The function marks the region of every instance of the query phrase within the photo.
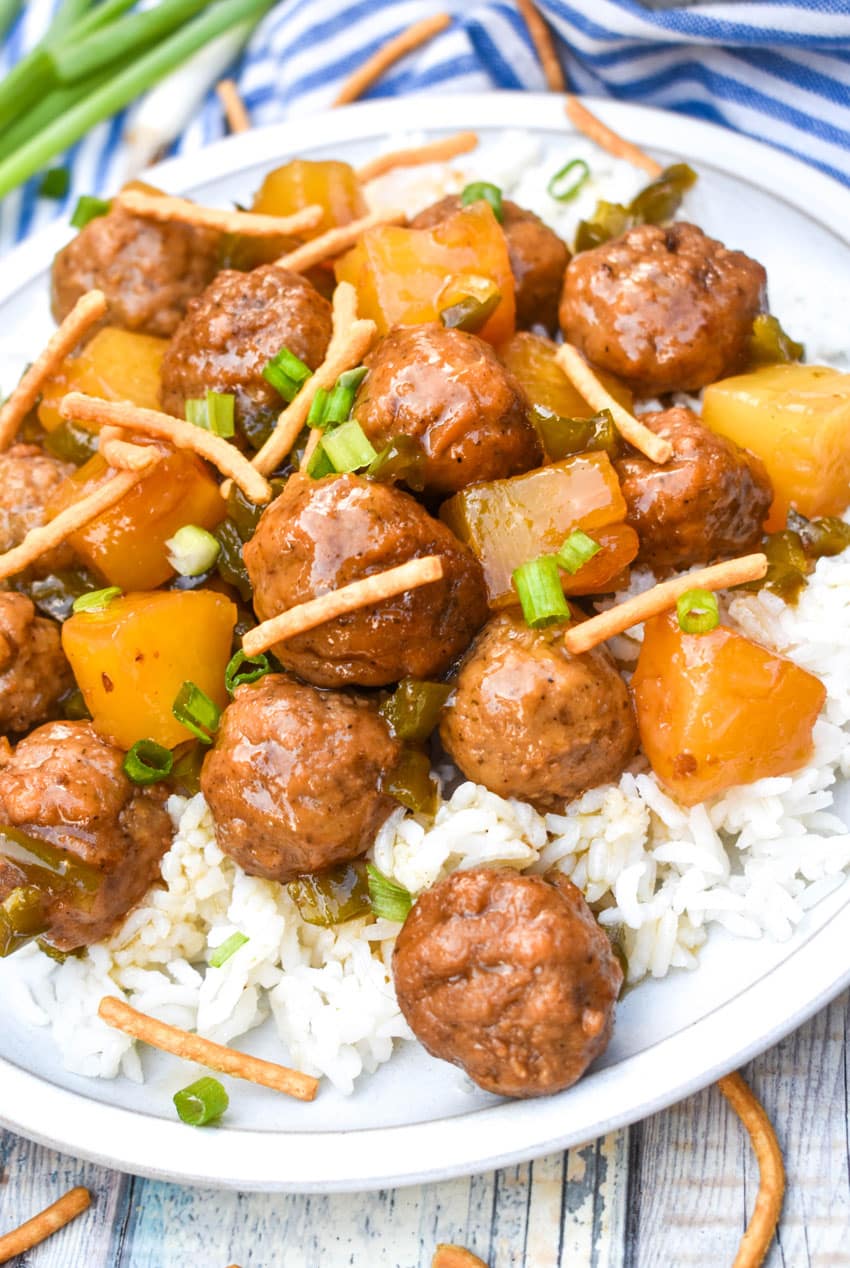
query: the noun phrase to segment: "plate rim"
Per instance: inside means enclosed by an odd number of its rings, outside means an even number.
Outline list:
[[[850,985],[850,969],[825,973],[824,966],[843,964],[850,924],[850,898],[791,955],[698,1021],[623,1062],[593,1072],[561,1097],[499,1103],[449,1117],[400,1126],[331,1132],[262,1131],[223,1127],[209,1133],[189,1133],[182,1124],[102,1102],[32,1074],[0,1056],[3,1091],[0,1125],[45,1145],[111,1168],[175,1183],[256,1191],[331,1193],[428,1183],[513,1164],[584,1142],[650,1115],[709,1084],[777,1042]],[[351,141],[383,140],[403,130],[447,133],[462,125],[485,132],[527,128],[537,132],[575,132],[563,113],[563,95],[501,92],[428,95],[365,102],[228,137],[192,154],[172,158],[145,173],[170,192],[186,193],[209,180],[212,166],[218,178],[298,152]],[[605,122],[649,148],[684,156],[699,150],[699,161],[778,197],[846,243],[850,214],[850,191],[832,178],[776,148],[709,123],[655,108],[590,97],[582,98]],[[0,306],[48,270],[47,261],[69,236],[68,225],[54,223],[20,244],[3,258]],[[785,1015],[755,1035],[753,997],[774,990],[786,1007]],[[665,1072],[688,1064],[689,1055],[701,1068],[671,1086]],[[622,1091],[636,1081],[645,1089],[638,1105]],[[570,1105],[586,1111],[570,1122]],[[310,144],[305,148],[303,128],[309,120]],[[718,1038],[727,1034],[740,1036],[732,1045]],[[423,129],[420,108],[425,102],[429,112]]]

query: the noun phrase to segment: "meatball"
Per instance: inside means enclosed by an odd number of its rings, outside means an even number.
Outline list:
[[[344,692],[320,691],[281,674],[267,675],[257,684],[240,687],[222,717],[215,745],[204,761],[200,785],[212,811],[218,844],[247,874],[282,881],[357,857],[369,847],[378,828],[398,803],[380,790],[382,778],[395,766],[401,750],[372,700]]]
[[[29,531],[45,523],[45,507],[68,476],[73,473],[74,467],[49,456],[39,446],[28,444],[15,444],[4,453],[0,453],[0,552],[4,553],[20,544]],[[40,575],[69,565],[73,558],[71,548],[65,545],[41,557],[31,571]]]
[[[55,319],[61,322],[81,296],[92,289],[101,289],[109,303],[109,323],[134,331],[165,338],[172,335],[184,315],[189,299],[200,294],[217,272],[221,238],[218,233],[173,221],[160,223],[138,217],[116,207],[107,214],[91,220],[53,260],[51,307]]]
[[[254,591],[254,607],[260,620],[266,620],[291,607],[358,580],[417,558],[437,554],[443,559],[443,578],[327,622],[272,648],[281,664],[317,686],[382,686],[408,676],[427,679],[444,673],[487,618],[487,602],[481,567],[474,555],[441,523],[433,519],[413,498],[397,489],[351,475],[329,476],[317,481],[301,474],[290,477],[281,495],[264,511],[253,538],[244,546],[243,557]]]
[[[542,812],[561,811],[566,803],[593,786],[617,779],[638,749],[637,727],[628,690],[607,650],[601,646],[576,657],[564,647],[562,628],[530,629],[516,609],[508,609],[491,618],[461,664],[453,698],[443,715],[439,734],[446,749],[465,776],[503,797],[515,797],[529,802]]]
[[[762,460],[708,429],[689,408],[675,408],[642,416],[641,421],[654,432],[672,442],[674,458],[662,467],[634,452],[614,463],[628,508],[627,522],[637,531],[641,543],[639,559],[650,566],[682,568],[721,556],[743,553],[759,544],[773,496],[771,483]]]
[[[123,772],[123,752],[96,732],[89,722],[52,722],[38,728],[11,750],[7,744],[0,754],[0,823],[67,853],[95,883],[94,895],[85,886],[81,892],[68,883],[42,889],[42,909],[46,940],[57,949],[68,952],[106,937],[156,880],[159,861],[171,843],[172,827],[165,806],[165,792],[158,786],[144,788],[133,784]],[[12,857],[4,857],[0,835],[0,899],[29,882],[23,866]]]
[[[2,591],[0,595],[0,732],[23,732],[54,715],[61,697],[73,687],[73,676],[62,650],[59,626],[53,621],[37,616],[32,602],[23,594]]]
[[[599,927],[579,890],[563,877],[552,883],[541,877],[521,875],[511,870],[480,868],[456,872],[419,896],[397,939],[392,961],[399,1006],[417,1037],[431,1054],[460,1066],[483,1089],[506,1096],[527,1097],[555,1093],[575,1083],[609,1043],[623,973],[604,932]]]
[[[370,370],[355,399],[354,415],[378,451],[400,434],[417,439],[423,454],[420,474],[426,493],[447,496],[475,481],[497,479],[523,472],[543,462],[538,436],[527,415],[528,404],[518,381],[499,361],[490,345],[473,335],[434,324],[394,328],[365,359]]]
[[[224,269],[204,292],[189,303],[187,314],[173,336],[162,364],[162,405],[168,413],[183,418],[186,399],[203,397],[208,389],[235,395],[235,422],[257,448],[262,443],[285,404],[279,394],[261,375],[264,367],[284,346],[314,371],[323,360],[331,334],[331,306],[304,277],[269,263],[248,273]]]
[[[551,332],[557,329],[559,299],[565,270],[570,258],[566,245],[536,214],[509,200],[503,200],[502,207],[503,214],[502,225],[506,238],[510,263],[515,283],[516,323],[518,328],[528,328],[541,324]],[[459,196],[448,196],[420,212],[411,223],[413,228],[431,228],[460,208]]]
[[[676,390],[694,391],[740,369],[745,362],[754,318],[765,306],[766,273],[762,266],[739,251],[731,251],[689,223],[675,223],[666,228],[646,224],[628,231],[622,237],[575,256],[566,270],[560,308],[560,323],[566,339],[579,348],[592,363],[626,381],[638,395],[653,396]]]

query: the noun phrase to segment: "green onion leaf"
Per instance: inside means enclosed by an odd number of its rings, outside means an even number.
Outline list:
[[[481,201],[487,202],[497,220],[502,224],[503,218],[503,207],[502,192],[500,188],[494,184],[487,182],[474,182],[467,185],[460,194],[460,202],[462,207]]]
[[[273,670],[267,655],[264,652],[250,658],[243,650],[238,650],[229,662],[225,671],[225,686],[229,694],[233,695],[237,687],[255,682]]]
[[[399,922],[404,922],[413,904],[413,898],[409,891],[380,872],[373,864],[369,863],[367,867],[369,895],[373,913],[377,917]]]
[[[215,1121],[222,1116],[229,1106],[229,1098],[222,1084],[212,1077],[205,1076],[175,1094],[173,1099],[179,1118],[185,1123],[192,1126],[203,1126]]]
[[[351,420],[344,423],[326,435],[322,441],[321,446],[336,472],[352,472],[369,465],[377,456],[376,452],[357,421]]]
[[[325,412],[330,393],[325,389],[320,387],[316,389],[307,418],[307,425],[312,428],[323,428],[325,421]]]
[[[678,598],[676,606],[679,626],[687,634],[701,634],[709,632],[718,626],[720,621],[717,598],[712,592],[698,588],[686,592]]]
[[[41,197],[60,200],[66,196],[70,187],[70,173],[67,168],[60,167],[48,170],[43,177],[38,192]]]
[[[73,613],[93,613],[105,610],[113,600],[121,596],[123,592],[120,587],[114,586],[88,592],[78,597],[73,601],[72,608]]]
[[[581,530],[577,529],[572,531],[563,544],[556,556],[558,564],[572,575],[576,574],[584,564],[600,551],[601,545]]]
[[[308,366],[296,356],[287,347],[282,347],[277,354],[268,361],[262,371],[262,375],[287,402],[291,402],[297,394],[303,384],[313,374]]]
[[[220,437],[228,439],[235,435],[235,395],[208,390],[203,398],[190,398],[185,401],[184,410],[186,421],[207,430]]]
[[[190,680],[182,684],[172,706],[172,712],[176,719],[201,741],[206,744],[211,744],[220,719],[221,711],[214,701]]]
[[[244,945],[250,941],[248,937],[240,932],[235,932],[216,948],[209,959],[209,965],[216,968],[220,968]]]
[[[173,765],[173,755],[168,749],[149,739],[141,739],[133,745],[124,758],[123,767],[125,773],[132,782],[141,785],[153,784],[166,778],[170,775]]]
[[[552,555],[542,555],[523,564],[513,571],[513,580],[527,624],[533,628],[541,628],[556,621],[570,620],[570,610],[562,589],[557,556]]]
[[[316,446],[307,463],[306,472],[311,478],[317,480],[335,473],[335,468],[325,451],[323,441]]]
[[[168,551],[168,561],[177,573],[182,576],[193,577],[201,575],[211,570],[218,558],[221,549],[220,544],[210,532],[196,525],[184,525],[165,544]]]
[[[92,220],[108,213],[112,202],[88,195],[80,195],[70,221],[71,225],[78,229],[82,229]]]
[[[583,159],[574,159],[569,162],[553,175],[547,186],[547,191],[552,198],[562,203],[573,201],[590,178],[590,167]]]

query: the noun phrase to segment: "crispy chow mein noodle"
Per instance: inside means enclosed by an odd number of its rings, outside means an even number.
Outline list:
[[[450,14],[436,14],[413,24],[388,41],[346,80],[332,104],[337,107],[354,102],[376,82],[388,68],[423,45],[450,25],[452,20]]]
[[[653,178],[658,177],[663,170],[663,166],[639,147],[623,138],[589,110],[575,96],[571,95],[567,99],[565,110],[570,120],[576,128],[601,148],[617,158],[625,160],[649,173]]]
[[[731,1268],[759,1268],[767,1254],[779,1221],[785,1189],[785,1173],[782,1155],[773,1127],[762,1105],[740,1074],[735,1072],[719,1080],[718,1087],[748,1132],[759,1167],[759,1187],[752,1215]]]
[[[32,1249],[60,1230],[90,1207],[92,1200],[90,1192],[85,1187],[75,1187],[48,1207],[16,1229],[0,1237],[0,1264],[4,1264]]]
[[[206,228],[229,234],[262,237],[297,235],[314,229],[321,221],[323,213],[321,206],[311,205],[286,216],[276,216],[240,211],[205,207],[183,198],[128,188],[115,196],[114,204],[134,215],[159,221],[176,221],[199,228]]]

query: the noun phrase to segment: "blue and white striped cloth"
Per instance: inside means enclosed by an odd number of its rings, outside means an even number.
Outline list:
[[[850,185],[850,3],[846,0],[741,0],[652,9],[634,0],[541,0],[538,7],[556,32],[562,61],[572,90],[662,107],[717,122],[782,147]],[[255,125],[318,112],[330,103],[343,80],[386,40],[412,23],[435,12],[451,11],[454,23],[439,36],[388,71],[366,96],[374,98],[421,92],[448,93],[498,88],[540,90],[546,86],[529,34],[513,0],[282,0],[258,27],[234,72]],[[122,139],[128,117],[122,116],[98,128],[67,157],[74,180],[65,207],[80,193],[109,193],[127,175]],[[38,196],[34,181],[0,203],[0,252],[65,209]],[[8,68],[42,33],[58,0],[33,0],[9,34],[0,58],[0,71]],[[195,150],[222,135],[225,130],[219,103],[212,92],[173,147],[175,153]]]

